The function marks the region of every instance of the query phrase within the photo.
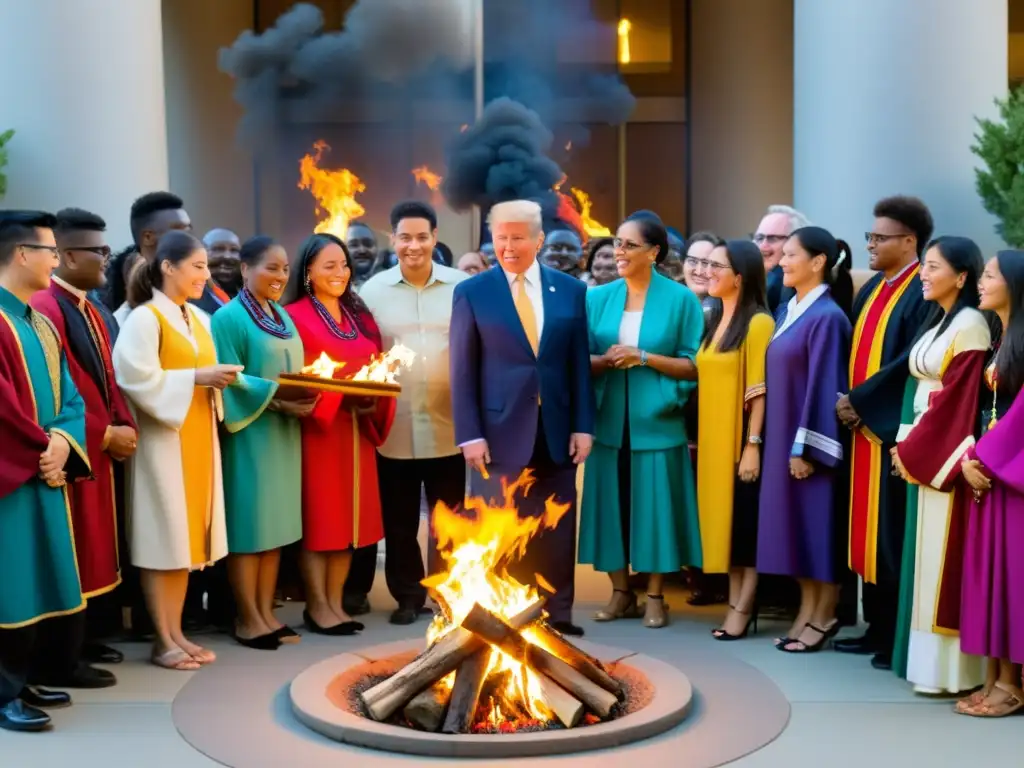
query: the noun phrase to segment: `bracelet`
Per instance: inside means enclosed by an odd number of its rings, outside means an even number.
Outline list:
[[[648,363],[646,351],[640,350],[640,366],[646,367]]]
[[[763,440],[761,436],[754,435],[750,435],[747,440],[747,444],[759,446],[763,444]]]

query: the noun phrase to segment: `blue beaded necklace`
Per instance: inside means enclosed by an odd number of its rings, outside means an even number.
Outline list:
[[[310,291],[309,296],[318,314],[326,325],[330,333],[341,340],[353,340],[358,336],[356,325],[353,318],[343,302],[339,301],[339,307],[344,318],[346,319],[351,330],[345,331],[340,327],[324,304]]]
[[[272,314],[268,314],[247,288],[243,288],[239,294],[240,301],[252,319],[261,330],[280,339],[288,339],[292,338],[292,333],[280,317],[272,303],[270,306]]]

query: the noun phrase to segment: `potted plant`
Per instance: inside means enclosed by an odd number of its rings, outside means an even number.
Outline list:
[[[16,132],[12,129],[0,134],[0,199],[6,194],[6,187],[7,179],[3,171],[7,164],[7,154],[6,145]]]
[[[996,231],[1006,243],[1015,248],[1024,247],[1024,86],[1013,89],[1005,99],[996,99],[999,115],[999,120],[977,119],[979,130],[970,150],[983,161],[985,168],[976,168],[976,188],[986,210],[998,219]]]

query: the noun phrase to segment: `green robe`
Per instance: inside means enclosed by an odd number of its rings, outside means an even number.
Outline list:
[[[245,371],[236,384],[224,390],[224,422],[227,432],[221,442],[228,548],[230,554],[258,553],[278,548],[300,540],[302,533],[301,506],[301,425],[297,419],[266,409],[278,389],[277,377],[284,372],[297,373],[304,363],[302,343],[289,316],[279,305],[274,306],[292,335],[290,339],[281,339],[263,330],[254,322],[239,298],[235,298],[212,316],[212,331],[220,363],[244,365]]]
[[[37,476],[39,459],[51,436],[60,433],[72,446],[65,468],[68,482],[91,479],[85,444],[85,405],[71,378],[56,330],[44,316],[34,311],[8,291],[0,287],[0,436],[0,560],[5,576],[0,595],[0,630],[27,626],[46,618],[77,612],[85,607],[78,573],[67,488],[51,488]]]

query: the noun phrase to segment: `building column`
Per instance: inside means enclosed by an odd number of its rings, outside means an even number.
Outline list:
[[[974,238],[986,253],[1002,245],[994,230],[995,219],[985,212],[974,188],[977,159],[970,150],[976,128],[975,117],[995,116],[994,98],[1007,92],[1008,9],[1006,0],[835,0],[794,0],[794,203],[815,222],[854,244],[856,266],[867,265],[861,234],[871,227],[873,204],[882,197],[899,193],[919,196],[931,207],[938,234],[957,234]]]
[[[132,201],[141,194],[168,187],[167,140],[165,118],[161,0],[92,0],[83,3],[58,0],[0,3],[0,28],[6,31],[4,48],[0,52],[0,89],[4,103],[0,131],[12,128],[17,132],[9,144],[8,192],[0,207],[54,210],[70,205],[98,213],[108,221],[110,244],[116,248],[130,243],[129,212]]]

